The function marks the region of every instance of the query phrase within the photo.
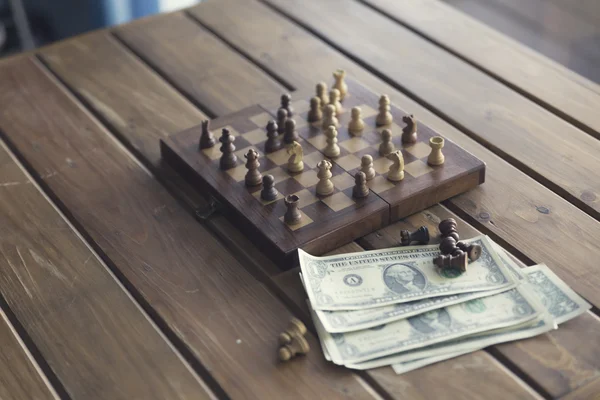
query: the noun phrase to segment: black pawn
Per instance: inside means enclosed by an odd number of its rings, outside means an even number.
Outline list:
[[[235,151],[235,147],[233,143],[235,139],[230,133],[228,129],[224,128],[222,130],[222,136],[218,139],[222,144],[220,148],[222,155],[220,159],[220,169],[225,170],[230,169],[236,166],[237,162],[237,156],[233,152]]]
[[[291,95],[289,94],[283,94],[281,97],[281,103],[280,107],[285,109],[287,112],[287,116],[292,118],[293,114],[293,109],[291,105]]]
[[[290,144],[294,142],[299,140],[299,138],[298,134],[296,130],[296,124],[294,120],[288,118],[285,123],[285,129],[284,133],[283,142],[286,144]]]
[[[449,236],[448,237],[444,237],[441,241],[439,247],[441,253],[445,255],[449,255],[453,253],[458,249],[456,245],[458,243],[457,242],[453,237]]]
[[[407,246],[413,242],[417,242],[419,244],[428,244],[430,239],[428,228],[423,225],[413,232],[406,230],[400,230],[401,242],[401,246]]]
[[[455,244],[458,248],[466,253],[471,261],[475,261],[480,258],[482,252],[482,248],[480,245],[476,244],[471,244],[469,245],[463,242],[460,242],[460,241]]]
[[[362,198],[368,196],[369,192],[369,189],[366,182],[367,182],[365,172],[360,171],[355,174],[355,185],[353,188],[353,197],[358,198]]]
[[[287,110],[284,108],[279,108],[277,112],[277,125],[278,129],[277,130],[278,134],[283,134],[285,130],[285,123],[287,119],[288,115]]]
[[[202,131],[199,143],[199,148],[202,149],[210,148],[214,146],[216,142],[214,137],[213,135],[209,130],[209,120],[203,120],[201,124],[202,126]]]
[[[274,186],[274,177],[271,175],[264,175],[262,181],[263,185],[263,189],[261,191],[260,195],[262,200],[267,201],[274,201],[277,197],[278,193]]]
[[[278,131],[278,125],[272,120],[268,122],[266,129],[268,138],[265,144],[265,153],[271,153],[281,148],[281,143],[279,139],[277,129]]]
[[[457,224],[455,219],[451,218],[447,218],[447,219],[442,220],[439,225],[439,229],[442,237],[448,237],[448,236],[452,237],[457,241],[459,240],[459,236],[456,227],[457,229]]]

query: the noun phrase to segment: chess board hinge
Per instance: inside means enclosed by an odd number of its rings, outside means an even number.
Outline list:
[[[209,219],[217,212],[222,208],[222,204],[216,199],[211,195],[208,200],[209,204],[205,207],[199,207],[194,210],[195,215],[198,220],[202,222],[206,221]]]

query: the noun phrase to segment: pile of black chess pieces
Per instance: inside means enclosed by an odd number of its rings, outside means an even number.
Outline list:
[[[434,259],[434,264],[441,269],[453,269],[461,272],[466,272],[469,261],[475,261],[480,257],[482,249],[480,245],[474,244],[466,244],[460,240],[457,230],[457,222],[452,217],[441,221],[439,225],[439,230],[442,238],[439,247],[442,254]],[[429,243],[430,237],[428,227],[422,226],[413,232],[406,230],[400,230],[401,245],[406,246],[414,242],[425,245]]]

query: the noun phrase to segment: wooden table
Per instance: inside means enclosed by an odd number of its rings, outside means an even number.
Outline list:
[[[78,37],[0,62],[0,252],[0,309],[0,399],[77,399],[328,398],[441,399],[596,398],[600,392],[600,277],[599,273],[600,203],[600,87],[437,1],[389,0],[209,0],[193,8]],[[160,161],[159,138],[255,103],[274,102],[283,91],[307,90],[340,67],[378,92],[390,94],[392,101],[487,163],[486,184],[336,250],[341,253],[396,245],[399,229],[426,224],[435,235],[439,218],[457,217],[463,237],[485,232],[527,265],[544,262],[595,307],[550,334],[486,349],[398,376],[388,367],[359,373],[325,362],[312,329],[308,336],[313,350],[306,356],[283,365],[276,361],[276,337],[294,315],[309,323],[297,269],[282,273],[219,213],[200,223],[193,212],[207,208],[207,202]]]

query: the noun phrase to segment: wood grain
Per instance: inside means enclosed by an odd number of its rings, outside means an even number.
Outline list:
[[[95,121],[33,61],[22,59],[0,67],[4,79],[0,80],[1,98],[6,106],[0,116],[0,126],[13,145],[39,174],[54,171],[58,173],[45,182],[50,192],[112,263],[137,298],[144,304],[182,351],[198,361],[195,366],[219,393],[225,392],[229,397],[282,398],[292,392],[300,398],[313,398],[317,396],[371,398],[371,391],[351,373],[328,364],[314,351],[296,362],[280,365],[277,361],[275,340],[291,316],[289,311],[222,246],[178,204],[154,178],[146,171]],[[312,335],[309,340],[312,347],[318,346]],[[106,289],[100,286],[97,291],[105,295]]]
[[[539,103],[600,139],[600,116],[594,107],[600,100],[600,86],[559,64],[505,36],[439,0],[432,0],[416,2],[408,0],[362,0],[394,19],[400,21],[421,34],[471,62],[488,73]],[[472,40],[475,35],[478,40]]]
[[[200,108],[212,117],[226,114],[251,105],[278,98],[286,89],[251,63],[230,49],[211,34],[181,13],[175,13],[153,18],[144,19],[117,28],[116,34],[139,55],[165,76],[182,92],[196,101]]]
[[[31,400],[58,399],[58,396],[37,364],[11,324],[8,320],[3,310],[0,310],[0,398],[4,400]],[[3,172],[4,167],[0,167],[0,172]],[[0,150],[0,154],[4,154],[4,150]],[[1,160],[4,155],[0,155]]]
[[[596,334],[600,328],[600,320],[591,314],[587,313],[560,326],[558,330],[529,339],[499,345],[492,348],[493,354],[515,366],[530,380],[534,382],[553,398],[561,396],[585,386],[600,375],[600,337]],[[364,237],[360,242],[365,248],[374,249],[399,246],[399,230],[404,229],[412,230],[423,225],[428,227],[431,237],[431,244],[439,243],[440,238],[437,226],[442,219],[451,217],[456,219],[458,224],[457,230],[462,238],[474,237],[481,233],[444,207],[436,206],[424,212],[416,214],[396,224]]]
[[[213,397],[195,375],[100,261],[4,150],[0,147],[0,176],[3,182],[0,186],[0,289],[10,309],[71,398],[104,399],[192,399]],[[3,78],[0,82],[4,99],[9,96],[14,107],[5,107],[0,114],[0,126],[4,132],[10,135],[12,123],[31,116],[32,110],[23,105],[23,99],[13,95],[11,87],[17,77],[9,68],[2,68]],[[43,175],[46,182],[62,180],[59,168],[43,169]],[[34,78],[31,70],[23,69],[23,77]],[[39,143],[43,149],[49,149],[49,145]],[[13,385],[24,384],[21,380]],[[13,375],[20,371],[15,368]]]
[[[600,162],[600,142],[478,70],[362,4],[353,1],[335,0],[326,2],[291,0],[265,0],[299,21],[363,62],[378,73],[383,74],[412,95],[464,130],[501,156],[596,218],[600,218],[600,182],[586,178],[594,175]]]

